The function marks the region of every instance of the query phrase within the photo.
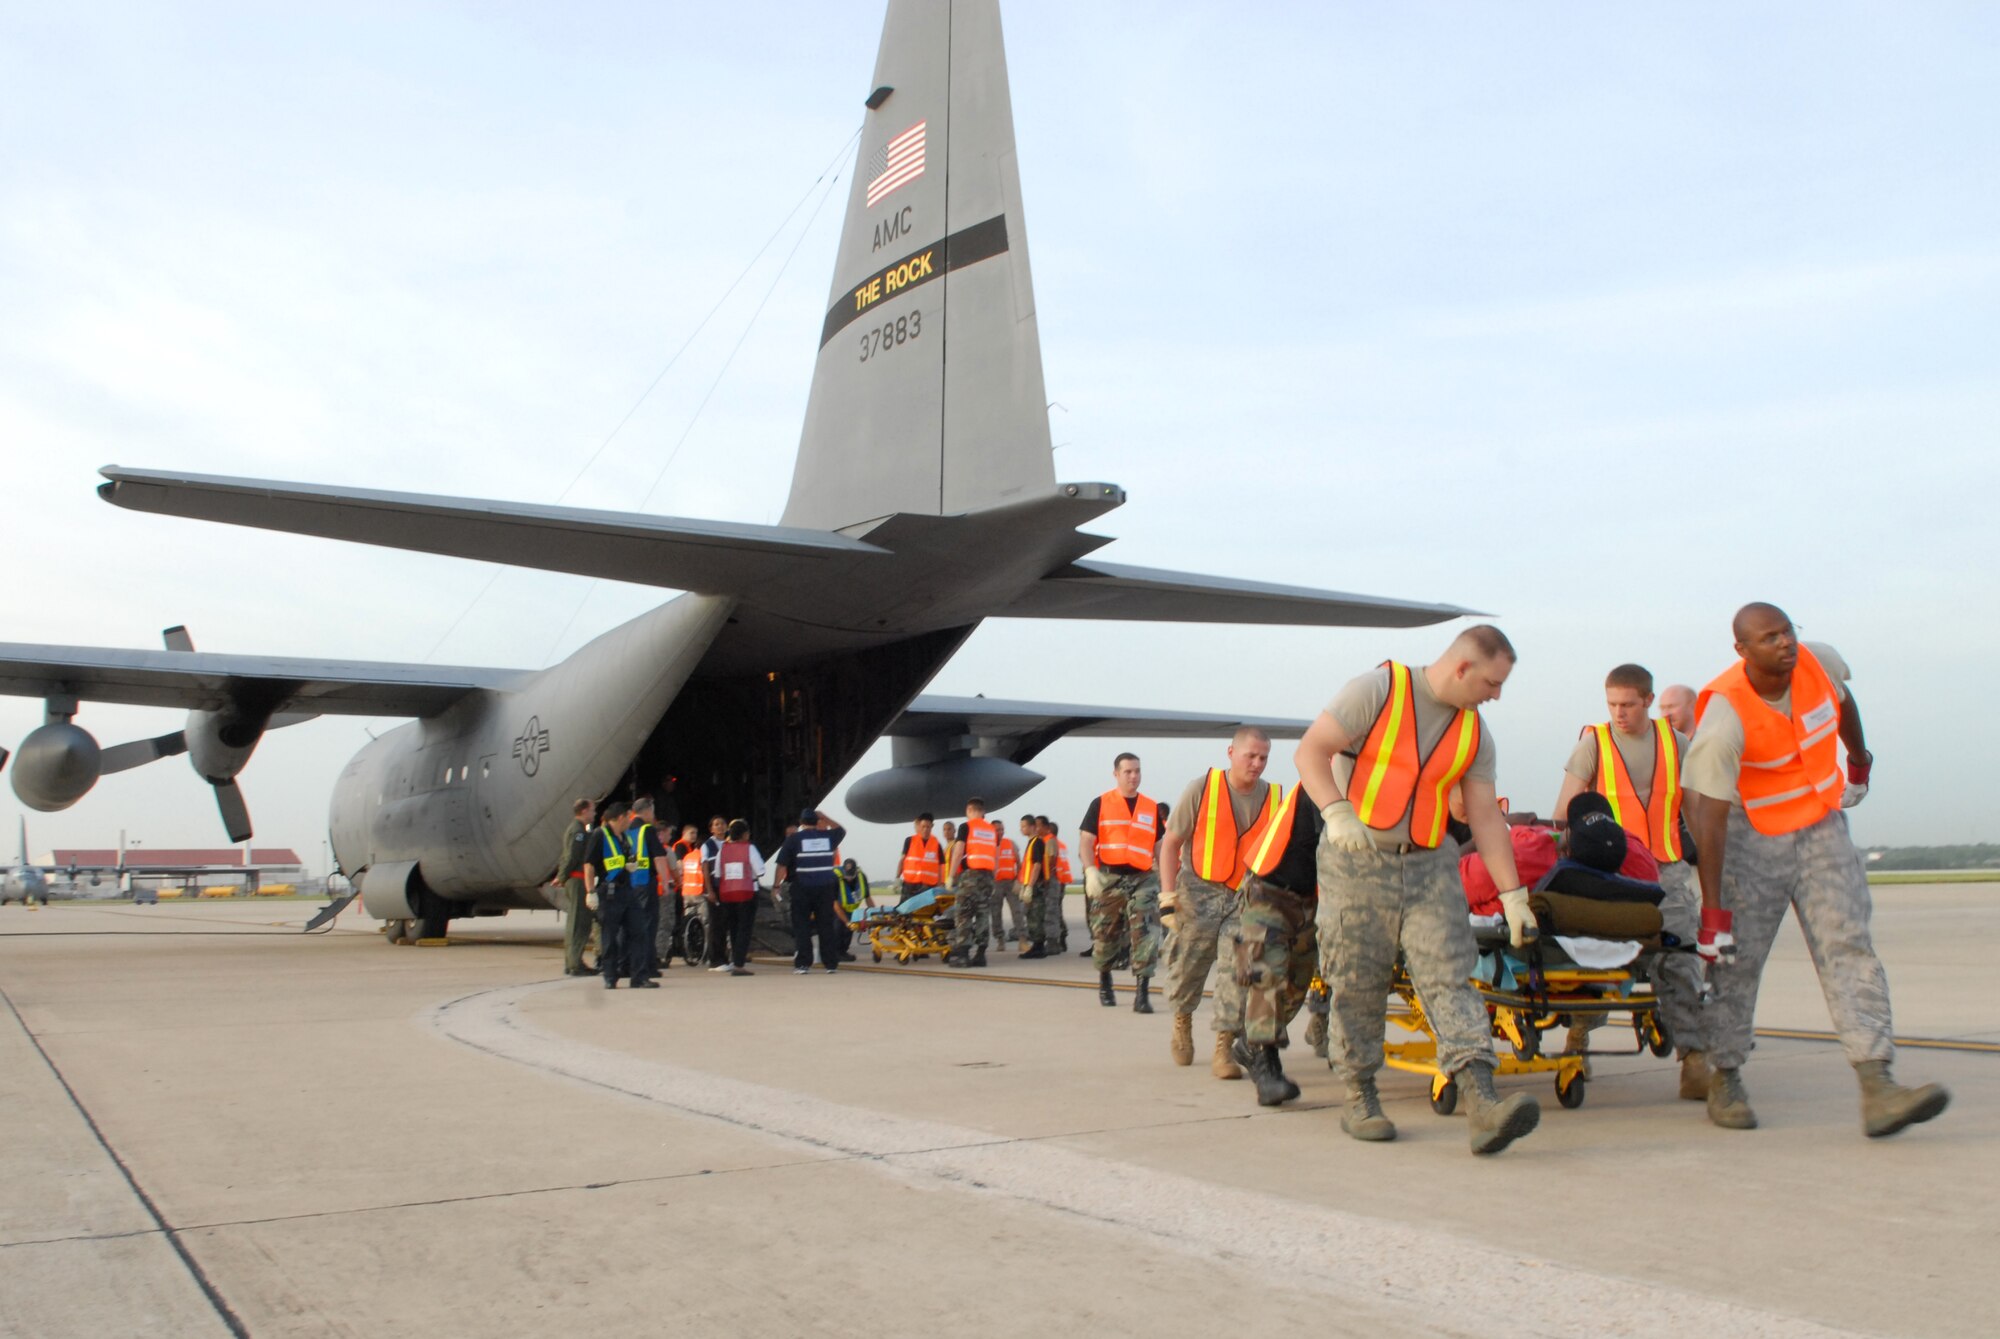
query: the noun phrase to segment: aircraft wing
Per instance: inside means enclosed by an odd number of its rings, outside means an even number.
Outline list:
[[[1311,723],[1306,720],[1126,709],[1094,706],[928,695],[919,695],[883,733],[888,737],[970,736],[1006,744],[1008,761],[1023,765],[1049,745],[1067,735],[1110,737],[1211,738],[1226,737],[1243,725],[1259,726],[1274,738],[1299,738]]]
[[[136,470],[107,465],[98,491],[105,500],[129,509],[673,589],[715,594],[742,594],[811,577],[812,569],[886,551],[837,532],[250,479]]]
[[[439,714],[469,691],[512,688],[530,677],[527,671],[501,669],[220,654],[202,652],[14,644],[0,643],[0,694],[31,697],[70,696],[89,701],[193,709],[218,709],[247,700],[270,705],[275,712],[426,717]]]
[[[1477,613],[1454,605],[1416,602],[1221,577],[1087,561],[1073,562],[1040,580],[996,616],[1006,617],[1321,626],[1416,627]]]

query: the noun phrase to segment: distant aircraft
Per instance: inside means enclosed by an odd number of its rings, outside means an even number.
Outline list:
[[[46,698],[46,721],[21,744],[11,777],[17,795],[41,811],[75,804],[104,772],[183,752],[216,793],[232,841],[251,835],[236,778],[267,728],[318,713],[414,717],[361,749],[337,779],[329,813],[333,852],[374,916],[441,937],[450,918],[541,906],[571,802],[676,776],[682,813],[745,816],[762,838],[823,797],[879,736],[893,739],[893,766],[851,787],[848,807],[865,820],[903,823],[917,811],[955,812],[972,793],[1006,805],[1042,779],[1023,765],[1062,735],[1228,735],[1239,718],[917,695],[984,619],[1018,617],[1331,626],[1420,626],[1469,613],[1460,608],[1101,563],[1086,557],[1110,541],[1077,528],[1124,502],[1116,484],[1055,481],[999,15],[995,0],[890,0],[783,523],[769,526],[106,467],[100,495],[126,508],[685,591],[542,671],[204,654],[170,629],[168,651],[0,644],[0,692]],[[182,731],[103,750],[73,719],[82,700],[187,708]],[[1263,723],[1296,734],[1304,722]]]
[[[0,905],[17,901],[29,905],[48,902],[50,896],[47,879],[43,871],[28,859],[25,822],[22,818],[19,833],[19,858],[15,865],[0,868]]]

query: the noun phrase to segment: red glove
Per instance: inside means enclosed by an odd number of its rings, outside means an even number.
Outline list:
[[[1734,960],[1736,953],[1733,932],[1733,912],[1722,909],[1703,909],[1697,947],[1700,957],[1710,963]]]

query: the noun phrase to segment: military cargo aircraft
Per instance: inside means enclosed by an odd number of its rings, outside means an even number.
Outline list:
[[[25,819],[20,824],[18,861],[14,865],[0,868],[0,905],[16,901],[29,905],[48,902],[50,895],[48,880],[43,870],[28,858]]]
[[[319,713],[411,717],[355,754],[335,783],[330,810],[331,848],[373,915],[441,937],[450,918],[540,906],[571,801],[676,777],[684,811],[747,816],[761,839],[826,794],[879,736],[891,737],[893,766],[852,786],[847,803],[863,819],[902,823],[919,810],[956,811],[971,793],[1005,805],[1041,779],[1024,764],[1063,735],[1228,735],[1237,717],[918,695],[983,619],[1012,617],[1407,628],[1457,617],[1461,608],[1118,565],[1091,557],[1110,540],[1079,528],[1123,503],[1122,487],[1056,480],[997,0],[891,0],[870,91],[788,503],[778,525],[757,525],[106,466],[99,492],[108,503],[138,510],[684,591],[541,671],[199,653],[177,628],[163,651],[0,644],[0,692],[45,698],[46,720],[17,750],[11,784],[32,808],[56,811],[80,800],[100,774],[182,752],[213,787],[232,841],[250,836],[249,812],[235,781],[266,729]],[[84,700],[187,709],[181,731],[102,750],[74,719]]]

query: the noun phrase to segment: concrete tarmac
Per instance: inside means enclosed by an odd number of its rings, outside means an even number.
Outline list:
[[[1904,1049],[1898,1077],[1950,1084],[1954,1106],[1938,1121],[1882,1142],[1861,1137],[1854,1076],[1830,1041],[1767,1036],[1744,1075],[1764,1128],[1725,1133],[1675,1096],[1672,1061],[1600,1057],[1582,1109],[1560,1110],[1546,1077],[1511,1079],[1544,1100],[1542,1128],[1496,1159],[1468,1155],[1463,1118],[1434,1115],[1420,1077],[1384,1075],[1397,1143],[1360,1146],[1339,1133],[1337,1082],[1300,1044],[1285,1056],[1304,1100],[1261,1111],[1248,1084],[1209,1077],[1207,1006],[1196,1019],[1198,1063],[1177,1069],[1166,1056],[1170,1016],[1100,1008],[1083,958],[1017,962],[1009,949],[983,974],[853,964],[831,978],[768,962],[747,980],[672,967],[658,992],[605,991],[596,979],[564,980],[553,914],[462,923],[447,949],[392,948],[353,910],[322,936],[297,933],[318,904],[0,907],[0,1335],[768,1335],[1260,1333],[1475,1335],[1989,1335],[1998,1329],[1987,1276],[2000,1250],[2000,1016],[1989,976],[2000,957],[2000,895],[1976,885],[1878,889],[1876,940],[1889,969],[1899,1032],[1983,1049]],[[1767,976],[1759,1027],[1823,1033],[1827,1013],[1796,928],[1787,928]]]

